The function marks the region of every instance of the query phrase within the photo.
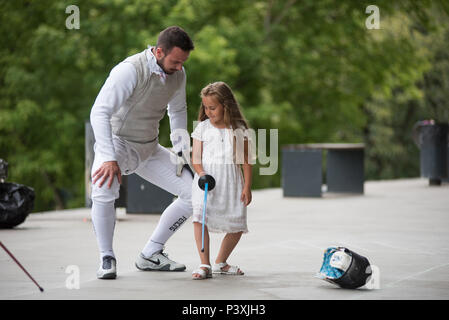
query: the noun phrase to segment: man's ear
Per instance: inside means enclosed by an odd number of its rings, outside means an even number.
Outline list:
[[[155,51],[156,55],[156,57],[158,60],[163,58],[165,55],[163,49],[160,47],[156,47]]]

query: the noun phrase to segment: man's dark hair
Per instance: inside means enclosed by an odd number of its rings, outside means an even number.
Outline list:
[[[184,51],[190,51],[194,49],[194,46],[192,41],[188,34],[181,28],[177,26],[171,26],[160,32],[157,42],[157,47],[162,48],[165,54],[169,54],[173,47],[178,47]]]

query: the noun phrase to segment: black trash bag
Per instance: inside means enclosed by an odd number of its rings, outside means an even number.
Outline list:
[[[28,215],[33,210],[35,195],[34,189],[20,184],[12,183],[0,183],[0,228],[12,228],[24,222]]]

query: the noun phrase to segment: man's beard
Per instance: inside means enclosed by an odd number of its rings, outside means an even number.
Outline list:
[[[157,63],[165,73],[169,75],[173,74],[176,70],[171,71],[166,69],[164,66],[165,55],[162,59],[158,60],[156,58],[157,62]]]

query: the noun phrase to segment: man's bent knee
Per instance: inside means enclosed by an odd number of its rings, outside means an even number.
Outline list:
[[[179,198],[185,200],[183,201],[191,202],[191,195],[192,183],[193,179],[191,177],[190,173],[187,172],[187,170],[184,170],[183,175],[181,180],[182,180],[180,191],[178,195]]]
[[[99,181],[97,181],[95,185],[92,185],[92,190],[91,195],[92,201],[97,201],[101,202],[106,203],[106,202],[115,201],[115,199],[119,198],[119,194],[120,186],[118,182],[114,181],[111,187],[112,188],[108,188],[107,184],[103,184],[102,187],[98,187]]]

